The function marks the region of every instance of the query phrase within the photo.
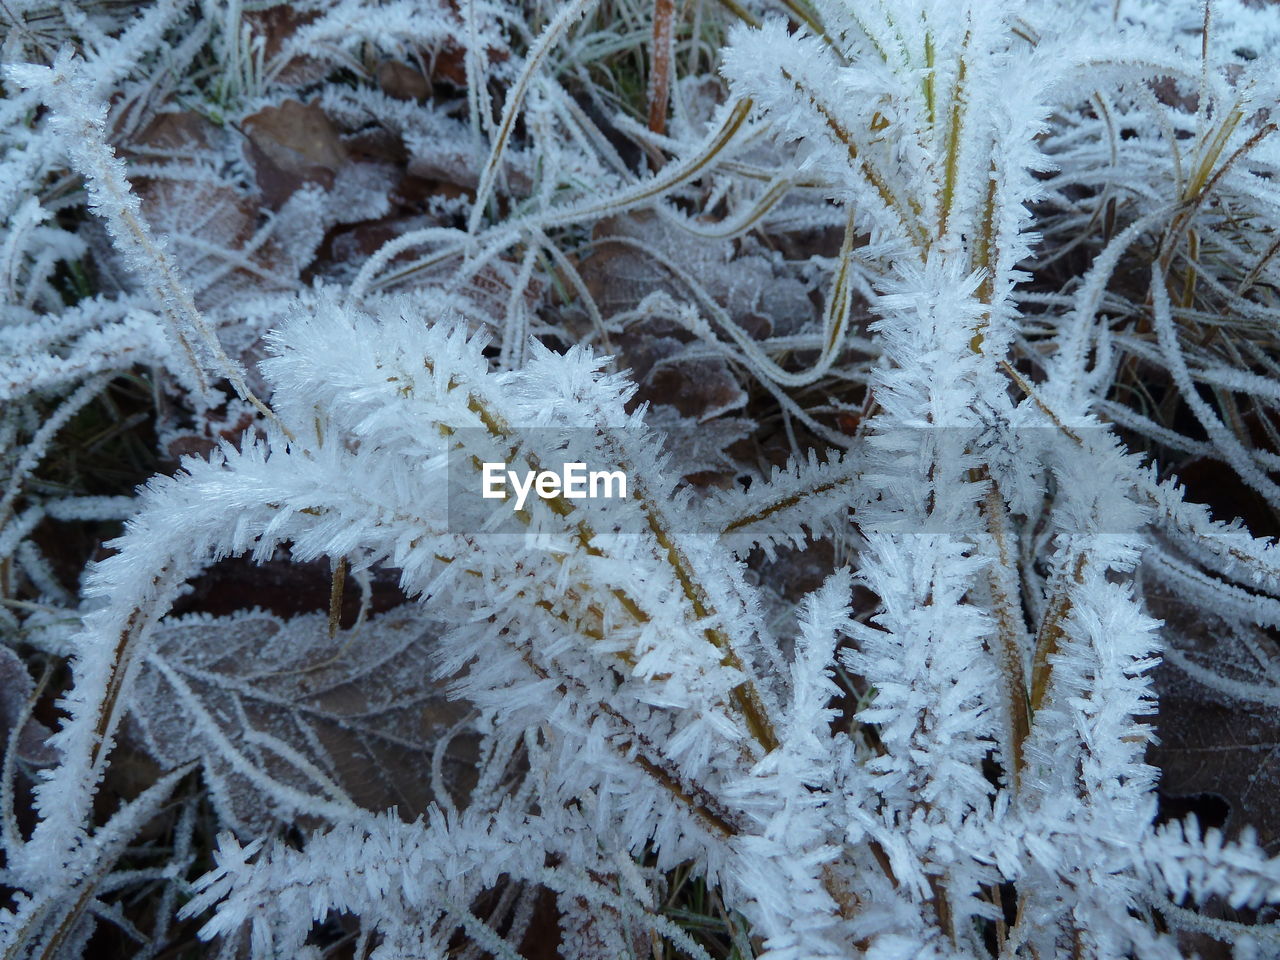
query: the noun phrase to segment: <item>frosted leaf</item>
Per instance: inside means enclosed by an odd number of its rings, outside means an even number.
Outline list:
[[[378,813],[395,806],[405,818],[415,816],[429,804],[432,752],[438,738],[463,718],[466,708],[446,701],[441,688],[430,681],[426,657],[436,634],[430,619],[406,606],[381,615],[329,639],[326,615],[317,612],[285,620],[259,610],[220,618],[189,616],[161,625],[138,681],[132,717],[141,741],[157,761],[169,767],[202,758],[222,814],[241,832],[264,831],[275,820],[312,812],[292,794],[317,795]],[[455,786],[467,780],[459,759],[462,741],[455,741],[446,759],[448,781]]]
[[[671,470],[684,478],[696,473],[722,471],[733,466],[733,460],[727,451],[728,447],[750,435],[755,425],[753,421],[740,417],[721,417],[705,422],[682,416],[674,406],[659,404],[650,408],[646,416],[646,423],[665,435],[664,449],[673,457]]]
[[[723,307],[735,321],[749,329],[762,326],[769,332],[775,329],[791,332],[815,319],[807,286],[791,275],[793,265],[755,253],[739,254],[734,240],[711,241],[691,235],[669,220],[650,213],[637,213],[603,220],[594,226],[595,251],[582,263],[581,272],[605,316],[631,310],[655,290],[663,290],[679,301],[696,302],[699,294],[710,298]],[[696,283],[702,290],[693,289],[689,281]]]
[[[252,244],[257,216],[256,206],[233,187],[213,181],[175,179],[148,179],[140,182],[137,190],[149,221],[179,254],[180,267],[197,297],[199,305],[206,310],[229,303],[265,281],[270,286],[283,286],[286,280],[275,276],[271,249]]]
[[[1186,805],[1203,820],[1226,819],[1222,824],[1233,837],[1248,826],[1257,831],[1259,843],[1273,855],[1280,849],[1280,714],[1280,653],[1273,638],[1260,629],[1223,618],[1162,591],[1148,596],[1153,610],[1165,618],[1168,644],[1155,681],[1160,692],[1159,741],[1150,758],[1162,769],[1160,788],[1167,797],[1191,799],[1173,801],[1175,807]]]
[[[21,720],[23,725],[16,741],[17,760],[36,766],[48,766],[56,762],[56,754],[45,742],[51,731],[36,719],[25,715],[28,700],[34,692],[35,684],[19,657],[8,646],[0,646],[0,756],[15,724]]]

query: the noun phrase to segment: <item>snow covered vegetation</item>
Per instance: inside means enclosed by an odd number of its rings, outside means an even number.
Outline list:
[[[89,957],[904,960],[1280,957],[1280,298],[1280,5],[1244,0],[2,0],[0,163],[0,951],[5,960]]]

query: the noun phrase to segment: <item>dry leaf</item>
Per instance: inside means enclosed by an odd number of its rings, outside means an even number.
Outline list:
[[[1260,843],[1274,855],[1280,848],[1280,653],[1273,638],[1258,628],[1214,616],[1198,605],[1162,591],[1151,591],[1152,613],[1165,619],[1169,643],[1155,677],[1161,702],[1157,730],[1161,742],[1152,748],[1149,759],[1161,769],[1161,792],[1169,798],[1195,798],[1183,805],[1202,818],[1214,816],[1214,804],[1207,798],[1218,797],[1227,804],[1224,829],[1234,837],[1247,825],[1257,830]]]
[[[330,638],[325,613],[306,614],[287,620],[259,611],[218,618],[193,615],[160,626],[135,691],[132,715],[138,737],[158,763],[170,767],[199,758],[221,815],[245,833],[260,833],[278,820],[315,822],[317,815],[293,804],[291,790],[379,812],[394,807],[408,819],[422,812],[430,801],[431,754],[439,738],[464,716],[464,708],[446,700],[442,687],[431,682],[428,654],[436,636],[434,626],[417,608],[404,606]],[[463,742],[454,741],[445,778],[452,788],[466,782],[470,766],[459,754]]]
[[[0,646],[0,755],[2,755],[14,727],[22,718],[35,691],[35,684],[22,661],[12,649],[6,646]],[[27,715],[16,742],[16,759],[21,763],[36,767],[48,767],[56,763],[59,754],[45,742],[52,732],[33,717]]]
[[[289,100],[278,106],[266,108],[246,118],[242,123],[248,138],[249,154],[264,204],[276,210],[302,185],[309,182],[319,184],[327,189],[333,186],[336,173],[347,160],[346,150],[337,130],[318,105]]]
[[[431,82],[418,70],[400,61],[386,60],[379,65],[376,71],[376,78],[381,91],[391,97],[399,100],[423,102],[432,95]]]

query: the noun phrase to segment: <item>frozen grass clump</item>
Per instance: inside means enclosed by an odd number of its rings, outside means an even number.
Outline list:
[[[0,626],[0,945],[5,957],[714,958],[1262,958],[1280,952],[1277,780],[1265,751],[1280,701],[1280,421],[1277,7],[1241,1],[1209,4],[784,0],[351,0],[6,2],[0,125]],[[542,487],[517,509],[479,496],[485,463],[531,478],[572,462],[626,482],[613,500]]]

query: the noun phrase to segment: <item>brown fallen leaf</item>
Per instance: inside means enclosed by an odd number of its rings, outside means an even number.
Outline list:
[[[699,359],[677,360],[659,365],[647,376],[641,391],[644,399],[673,406],[684,416],[706,421],[744,406],[747,401],[747,394],[727,362],[720,359]]]
[[[1273,698],[1280,692],[1276,643],[1261,630],[1207,615],[1200,604],[1189,602],[1160,587],[1148,591],[1149,608],[1166,622],[1165,633],[1168,643],[1163,661],[1153,673],[1160,704],[1155,724],[1160,741],[1148,750],[1148,760],[1160,769],[1160,819],[1171,820],[1195,816],[1202,829],[1215,827],[1235,839],[1247,828],[1257,832],[1258,841],[1274,856],[1280,846],[1280,709]],[[1234,955],[1229,946],[1202,932],[1175,930],[1182,954],[1210,960],[1227,960]],[[1274,922],[1277,917],[1274,907],[1236,911],[1217,897],[1197,909],[1205,917],[1249,924]]]
[[[613,338],[620,366],[629,370],[639,387],[634,403],[647,402],[674,407],[682,416],[704,421],[746,405],[747,395],[727,360],[707,355],[689,332],[671,320],[648,318],[633,322]],[[609,237],[622,237],[663,250],[671,228],[649,213],[610,218],[597,224],[592,232],[597,241],[590,254],[579,264],[579,274],[604,318],[635,309],[644,298],[655,292],[664,292],[676,301],[689,299],[689,292],[668,270],[632,243],[613,241]],[[689,256],[680,258],[682,266],[699,276],[714,276],[713,263],[731,273],[722,260],[731,254],[730,244],[713,244],[689,249]],[[710,281],[709,292],[719,300],[729,289],[718,279]],[[755,329],[766,329],[768,318],[751,312],[749,321]]]
[[[131,717],[134,737],[158,763],[170,767],[200,759],[218,813],[230,827],[249,835],[264,832],[280,821],[313,824],[326,818],[298,799],[305,796],[379,812],[395,807],[408,820],[423,812],[432,798],[431,765],[436,741],[467,714],[465,706],[446,700],[443,685],[430,682],[429,652],[436,641],[436,627],[416,606],[403,606],[330,638],[326,613],[307,614],[286,620],[257,610],[220,618],[192,616],[166,622],[158,628],[135,687]],[[472,769],[467,740],[458,738],[447,753],[445,779],[451,791],[465,791]]]
[[[1194,812],[1202,819],[1222,818],[1224,831],[1235,837],[1247,826],[1257,831],[1259,841],[1272,855],[1280,851],[1280,652],[1273,637],[1252,625],[1235,623],[1205,612],[1200,604],[1161,589],[1149,590],[1148,602],[1153,614],[1165,620],[1168,643],[1163,661],[1154,674],[1160,701],[1156,726],[1160,742],[1151,748],[1148,759],[1161,769],[1160,789],[1167,806]]]
[[[153,228],[165,238],[176,254],[180,268],[192,283],[198,306],[207,310],[237,296],[247,285],[258,286],[261,282],[251,268],[232,266],[254,235],[258,210],[246,195],[229,185],[174,179],[139,179],[136,188],[146,215]],[[264,272],[271,269],[264,250],[259,249],[243,256],[243,260],[257,264]],[[207,284],[205,278],[220,273],[220,278]]]
[[[280,56],[285,46],[298,29],[318,19],[321,14],[319,10],[299,10],[289,3],[274,3],[261,9],[247,9],[243,11],[244,22],[250,25],[256,38],[261,38],[264,62],[271,63]],[[322,79],[329,69],[326,64],[305,56],[295,56],[286,63],[273,66],[279,70],[278,79],[283,84],[299,86]]]
[[[645,319],[631,325],[613,338],[619,367],[629,370],[639,389],[630,404],[634,407],[644,402],[673,407],[683,417],[704,421],[744,406],[749,398],[727,361],[716,357],[696,356],[686,358],[681,356],[697,346],[691,335],[673,323],[658,319]]]
[[[38,768],[49,767],[57,762],[58,752],[46,743],[53,732],[29,714],[28,705],[35,692],[35,683],[21,659],[10,647],[0,645],[0,753],[1,757],[15,726],[22,723],[15,745],[16,759],[20,764]]]
[[[136,136],[129,145],[129,152],[137,156],[143,156],[156,151],[169,151],[175,153],[189,153],[195,150],[211,148],[221,134],[218,127],[202,115],[190,110],[160,112],[153,117],[141,133]]]
[[[467,87],[466,68],[467,47],[456,42],[450,41],[434,53],[431,63],[431,80],[439,82],[443,82],[462,90]],[[488,46],[485,51],[487,63],[494,64],[503,62],[510,58],[510,52],[495,46]]]
[[[305,183],[318,183],[326,189],[333,187],[336,172],[347,162],[347,152],[337,129],[316,103],[304,104],[296,100],[288,100],[278,106],[266,108],[246,118],[242,123],[247,137],[249,155],[264,204],[272,209],[279,209],[288,198]]]
[[[269,289],[289,287],[306,262],[297,262],[290,241],[300,230],[265,236],[259,195],[232,179],[220,179],[210,172],[208,157],[220,157],[231,139],[242,136],[229,128],[219,128],[189,110],[158,114],[129,145],[127,154],[134,168],[132,179],[151,227],[167,241],[200,309],[208,311]]]
[[[397,60],[385,60],[377,67],[376,78],[380,89],[388,96],[398,100],[423,102],[432,96],[432,88],[430,80],[414,67]]]

